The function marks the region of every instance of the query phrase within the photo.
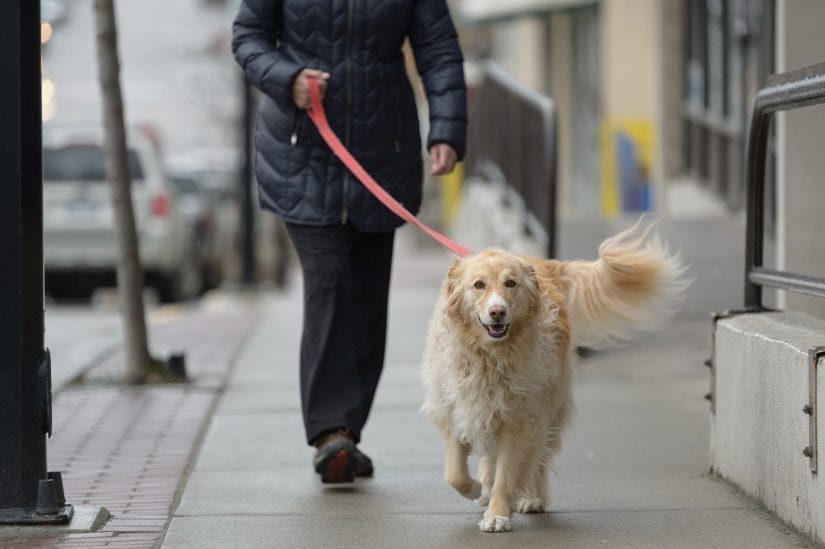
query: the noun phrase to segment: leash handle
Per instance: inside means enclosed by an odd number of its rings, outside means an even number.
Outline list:
[[[311,76],[308,80],[310,89],[311,105],[307,112],[310,118],[316,126],[324,140],[330,147],[334,153],[360,182],[383,204],[400,218],[416,226],[442,245],[457,255],[462,257],[472,254],[471,250],[454,241],[424,224],[395,199],[374,180],[346,148],[332,130],[327,118],[321,101],[318,80]]]

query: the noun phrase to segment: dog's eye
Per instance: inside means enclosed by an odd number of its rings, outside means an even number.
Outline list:
[[[516,281],[512,279],[508,279],[505,283],[505,286],[509,288],[511,288],[516,286]]]
[[[474,283],[474,287],[477,289],[484,289],[486,286],[484,282],[479,280]]]

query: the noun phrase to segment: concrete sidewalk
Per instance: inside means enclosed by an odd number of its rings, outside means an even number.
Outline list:
[[[577,413],[551,477],[551,502],[548,514],[515,516],[512,534],[485,534],[476,527],[482,509],[454,493],[442,479],[440,441],[435,429],[424,421],[417,410],[423,397],[417,373],[428,319],[450,257],[405,228],[399,235],[392,292],[387,363],[362,446],[376,464],[376,478],[345,488],[323,488],[311,467],[312,450],[304,444],[300,413],[297,364],[301,322],[301,291],[298,281],[285,292],[264,297],[260,325],[247,342],[215,410],[164,541],[164,547],[500,547],[807,547],[810,543],[731,488],[708,474],[708,374],[702,363],[709,353],[710,320],[704,305],[717,303],[721,309],[736,305],[741,296],[720,280],[728,281],[739,267],[738,257],[719,253],[728,244],[707,245],[707,231],[720,231],[736,246],[735,222],[722,220],[719,227],[702,220],[697,226],[667,225],[664,230],[694,266],[690,272],[696,278],[683,313],[662,331],[624,349],[590,355],[582,360],[575,386]],[[576,235],[575,246],[562,246],[562,256],[578,255],[578,248],[593,245],[613,227],[589,231],[570,226],[562,235]]]

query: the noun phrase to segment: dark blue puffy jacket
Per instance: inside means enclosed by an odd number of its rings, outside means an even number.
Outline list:
[[[437,143],[449,143],[462,158],[465,149],[466,129],[466,89],[463,72],[463,60],[445,0],[243,0],[233,26],[233,52],[251,82],[263,92],[256,129],[256,167],[261,205],[290,222],[312,225],[348,223],[365,232],[387,231],[403,223],[371,196],[331,153],[305,112],[296,107],[291,96],[294,79],[303,68],[315,68],[331,73],[324,104],[332,128],[364,167],[391,194],[415,214],[421,203],[422,161],[420,131],[414,96],[405,71],[402,44],[408,36],[428,96],[430,125],[427,147]]]

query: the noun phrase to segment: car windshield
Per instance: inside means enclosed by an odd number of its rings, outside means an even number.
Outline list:
[[[44,180],[52,182],[63,181],[106,181],[102,148],[96,145],[70,145],[61,147],[46,147],[43,151],[43,166]],[[140,181],[144,177],[139,158],[134,150],[129,150],[129,168],[133,181]]]
[[[171,181],[178,191],[182,194],[198,194],[200,190],[198,182],[193,178],[185,176],[172,176]]]

